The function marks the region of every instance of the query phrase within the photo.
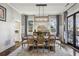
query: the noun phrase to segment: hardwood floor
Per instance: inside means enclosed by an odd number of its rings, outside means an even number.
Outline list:
[[[57,44],[56,42],[56,52],[54,54],[53,51],[50,51],[50,53],[47,52],[48,53],[46,54],[46,52],[45,53],[40,53],[41,50],[42,52],[42,49],[37,50],[39,51],[39,54],[38,54],[35,52],[36,53],[31,53],[32,51],[31,49],[30,51],[31,47],[29,50],[29,52],[26,44],[24,48],[21,47],[23,46],[17,47],[13,46],[0,53],[0,56],[20,56],[18,55],[22,56],[21,55],[26,56],[30,55],[28,56],[33,56],[33,54],[37,55],[37,56],[40,55],[45,55],[49,56],[48,55],[51,56],[49,55],[54,56],[61,56],[59,55],[64,56],[79,56],[79,52],[74,49],[70,46],[65,44]],[[45,49],[45,51],[47,51],[49,50]],[[36,50],[36,49],[35,48],[35,50]]]
[[[17,49],[8,55],[9,56],[74,56],[73,52],[75,51],[70,47],[68,45],[62,44],[61,43],[59,44],[58,45],[59,41],[57,39],[56,43],[57,42],[55,45],[55,52],[53,51],[48,52],[48,49],[44,49],[44,53],[43,54],[43,50],[39,48],[38,50],[38,54],[37,51],[37,49],[34,49],[34,51],[29,49],[28,50],[28,46],[27,43],[23,49],[21,45],[18,49]],[[77,53],[75,54],[79,56],[79,53]]]
[[[18,48],[19,47],[16,47],[15,45],[11,47],[0,53],[0,56],[6,56]]]

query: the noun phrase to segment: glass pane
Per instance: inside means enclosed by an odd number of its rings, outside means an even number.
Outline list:
[[[67,39],[68,41],[67,36],[67,20],[65,20],[64,23],[64,39],[65,43],[67,43]]]
[[[76,46],[78,46],[79,48],[79,14],[76,14]]]
[[[56,16],[50,16],[49,19],[50,23],[49,21],[50,25],[50,30],[51,34],[52,34],[56,35],[57,29],[56,25],[57,26],[56,22],[57,24],[56,20]]]
[[[73,44],[73,16],[72,16],[68,18],[68,42],[72,44]]]

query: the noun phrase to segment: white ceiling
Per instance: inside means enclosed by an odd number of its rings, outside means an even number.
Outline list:
[[[27,4],[29,3],[9,3],[11,4],[7,4],[9,5],[18,11],[19,13],[29,15],[39,15],[39,7],[36,6],[36,4],[31,4],[33,3],[29,4],[31,3]],[[46,4],[48,5],[44,7],[44,15],[56,15],[61,13],[67,8],[66,5],[68,3],[54,3],[50,4]],[[42,6],[40,10],[41,10],[40,13],[41,11],[41,15],[43,15],[43,11]]]

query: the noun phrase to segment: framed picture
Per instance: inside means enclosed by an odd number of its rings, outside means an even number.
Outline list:
[[[0,21],[6,21],[6,8],[4,8],[4,7],[0,5]]]

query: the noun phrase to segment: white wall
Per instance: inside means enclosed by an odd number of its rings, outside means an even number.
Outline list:
[[[15,23],[16,21],[20,21],[21,19],[21,18],[20,14],[8,5],[6,4],[2,4],[1,2],[0,6],[1,5],[7,9],[6,12],[6,22],[0,21],[0,52],[1,52],[10,47],[14,45],[15,37],[15,32],[14,32],[16,29]],[[18,34],[20,35],[20,33]],[[20,38],[20,36],[18,37]]]
[[[60,23],[59,27],[59,31],[62,43],[63,41],[64,43],[64,14],[61,14],[59,17],[59,23]],[[66,36],[66,35],[65,34],[65,36]]]

